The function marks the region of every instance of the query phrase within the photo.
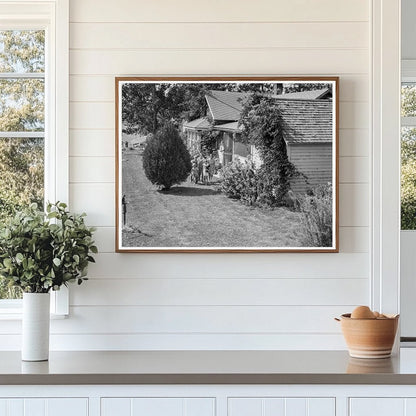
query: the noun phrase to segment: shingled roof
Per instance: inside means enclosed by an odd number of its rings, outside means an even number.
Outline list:
[[[286,142],[291,144],[314,143],[325,143],[332,142],[333,138],[333,101],[328,99],[304,98],[294,97],[295,94],[307,93],[305,92],[274,96],[284,124],[284,138]],[[241,132],[242,127],[238,125],[243,105],[250,93],[244,93],[224,91],[211,91],[205,96],[215,125],[214,129],[225,131]],[[187,128],[191,128],[203,130],[210,127],[208,120],[204,117],[187,123],[183,126]],[[311,91],[312,95],[317,95],[317,91]],[[318,90],[321,94],[326,90]]]
[[[236,121],[239,120],[242,109],[244,102],[248,97],[249,95],[245,93],[225,91],[220,91],[212,90],[207,93],[205,97],[214,122]]]
[[[289,93],[278,95],[274,95],[273,98],[286,99],[318,99],[331,98],[331,92],[329,88],[323,88],[323,89],[304,91]]]
[[[276,103],[280,111],[284,127],[284,138],[286,142],[291,144],[312,143],[323,143],[332,142],[333,138],[332,123],[333,125],[332,106],[332,100],[307,100],[279,99]],[[238,125],[238,121],[221,124],[217,124],[213,129],[224,131],[231,131],[238,133],[242,131],[242,126]]]
[[[307,100],[279,99],[277,102],[284,125],[284,138],[287,143],[295,144],[306,143],[321,143],[332,142],[333,138],[333,104],[332,100]]]

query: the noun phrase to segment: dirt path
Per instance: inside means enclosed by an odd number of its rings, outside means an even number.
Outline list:
[[[167,192],[162,192],[146,178],[142,166],[142,157],[134,151],[123,154],[123,190],[128,202],[127,225],[123,231],[123,246],[128,247],[291,247],[300,245],[299,214],[284,208],[269,210],[247,207],[239,202],[228,198],[216,190],[214,186],[196,185],[188,181],[172,188]]]

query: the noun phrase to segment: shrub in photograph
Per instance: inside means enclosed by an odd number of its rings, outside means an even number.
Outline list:
[[[278,182],[273,174],[273,170],[266,168],[255,169],[251,163],[242,163],[237,161],[229,164],[222,170],[222,181],[220,185],[220,190],[230,198],[238,199],[243,203],[251,206],[255,205],[263,207],[271,207],[287,205],[287,198],[283,197],[289,193],[287,189],[282,190],[281,188],[283,185]]]
[[[191,161],[191,157],[176,128],[171,124],[166,124],[151,137],[147,142],[143,155],[143,166],[146,177],[154,184],[162,187],[163,190],[169,190],[174,184],[178,184],[185,181],[189,175],[192,168]]]
[[[243,164],[237,161],[227,165],[222,171],[222,175],[223,179],[220,185],[221,191],[230,198],[237,199],[248,205],[254,205],[257,201],[258,196],[257,185],[258,179],[255,171],[250,164]]]
[[[300,211],[303,215],[302,219],[302,223],[304,235],[304,245],[312,247],[328,247],[332,246],[332,187],[331,183],[326,185],[319,185],[303,196],[298,198],[298,206]]]

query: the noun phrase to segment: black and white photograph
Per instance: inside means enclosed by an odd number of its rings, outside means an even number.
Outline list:
[[[338,77],[283,78],[279,77],[221,78],[131,78],[116,78],[116,251],[122,252],[338,252],[338,246],[338,159]]]

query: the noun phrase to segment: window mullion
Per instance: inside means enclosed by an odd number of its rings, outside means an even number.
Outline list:
[[[6,132],[1,132],[0,130],[0,137],[3,138],[44,138],[45,136],[45,132],[43,131],[28,131],[20,132],[22,131],[16,132],[11,131],[13,132],[8,131]]]
[[[401,120],[401,126],[404,127],[416,127],[416,117],[402,117]]]
[[[0,71],[0,79],[45,79],[45,73],[1,73]]]

